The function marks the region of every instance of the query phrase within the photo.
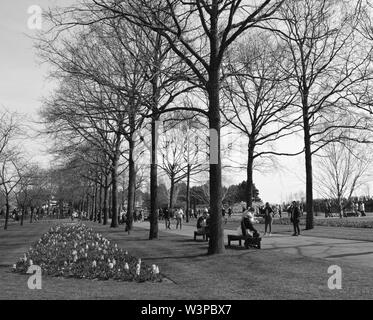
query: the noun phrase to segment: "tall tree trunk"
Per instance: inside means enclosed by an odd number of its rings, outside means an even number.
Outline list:
[[[98,204],[97,206],[98,202],[97,198],[98,194],[98,184],[96,181],[95,185],[94,194],[94,201],[93,199],[94,207],[94,222],[96,222],[98,217],[97,218],[98,210],[97,211]]]
[[[108,181],[108,177],[105,178],[104,195],[103,212],[103,225],[107,225],[108,222],[109,198],[108,194],[109,188],[108,184],[107,186]]]
[[[116,134],[116,140],[114,153],[114,157],[112,158],[111,177],[111,228],[115,228],[119,226],[118,216],[119,218],[118,211],[118,171],[120,154],[121,140],[122,133],[119,130]]]
[[[25,207],[22,207],[21,214],[21,220],[20,225],[23,226],[25,211]]]
[[[149,238],[150,240],[158,238],[158,218],[157,205],[158,201],[157,192],[157,154],[156,156],[157,150],[158,130],[157,126],[157,122],[159,118],[157,114],[152,117],[151,130],[152,139],[151,154],[151,161],[150,178],[151,200],[150,217],[149,215],[150,221],[150,225]]]
[[[187,179],[186,202],[186,221],[188,224],[189,220],[190,202],[190,176],[191,166],[189,163],[187,166]]]
[[[102,199],[103,185],[103,178],[101,173],[100,175],[100,180],[99,197],[99,206],[98,223],[100,223],[101,225],[102,221],[102,201],[103,203]]]
[[[313,229],[314,225],[313,206],[313,183],[312,162],[311,141],[308,108],[308,100],[306,95],[304,95],[302,103],[303,103],[303,120],[304,134],[305,156],[306,180],[306,230]]]
[[[254,148],[255,144],[251,137],[250,140],[248,144],[248,152],[247,173],[246,194],[247,199],[246,197],[247,208],[251,207],[253,202],[253,173],[254,153]]]
[[[135,144],[132,138],[129,141],[129,174],[128,187],[127,220],[127,231],[129,232],[133,227],[134,212],[135,202],[136,176],[136,172],[135,165],[133,157],[134,157],[134,152]]]
[[[111,227],[114,228],[118,227],[118,193],[117,189],[118,185],[118,173],[119,151],[119,147],[117,143],[116,153],[114,156],[112,163],[111,173],[112,183],[111,198],[112,202],[111,213]]]
[[[219,69],[216,68],[210,71],[209,94],[209,118],[210,140],[210,208],[211,212],[209,229],[210,231],[210,235],[208,253],[211,254],[225,253],[222,214],[222,193],[221,170],[220,139],[220,125],[219,94]]]
[[[30,223],[34,222],[33,221],[34,208],[35,207],[31,206],[30,213]]]
[[[6,210],[5,219],[4,230],[7,230],[9,217],[10,212],[9,195],[7,194],[5,194],[6,202]]]
[[[170,192],[169,207],[172,213],[174,206],[174,201],[175,185],[174,177],[175,176],[171,175],[170,188]]]

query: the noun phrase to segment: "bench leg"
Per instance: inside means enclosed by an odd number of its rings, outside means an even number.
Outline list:
[[[242,246],[242,241],[243,240],[239,239],[239,246]]]

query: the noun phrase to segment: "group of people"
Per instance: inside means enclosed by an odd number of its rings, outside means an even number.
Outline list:
[[[356,201],[352,203],[352,205],[355,216],[359,217],[360,216],[366,216],[365,211],[365,205],[363,201]]]
[[[350,209],[352,210],[352,215],[358,217],[362,217],[366,216],[365,208],[365,204],[364,201],[360,200],[360,201],[356,200],[352,200]],[[331,217],[333,216],[332,211],[332,205],[330,200],[325,200],[325,218]],[[342,200],[339,206],[340,210],[339,214],[340,218],[348,216],[346,212],[346,208],[349,205],[345,205],[346,202]]]
[[[255,229],[254,224],[256,222],[254,212],[255,214],[255,208],[249,208],[243,212],[243,216],[241,222],[241,230],[243,235],[249,234],[254,237],[257,237],[259,234],[257,230]],[[300,236],[300,223],[301,211],[297,202],[293,200],[292,205],[288,207],[287,212],[289,213],[291,222],[293,226],[294,231],[293,236]],[[272,232],[272,224],[275,213],[272,207],[267,202],[263,208],[262,213],[264,220],[265,227],[264,236],[268,235],[271,236]]]
[[[182,227],[182,223],[185,215],[183,210],[182,208],[172,209],[166,208],[164,209],[159,209],[158,213],[160,218],[164,219],[166,229],[171,229],[171,219],[175,217],[176,223],[176,229],[180,228],[181,231]]]

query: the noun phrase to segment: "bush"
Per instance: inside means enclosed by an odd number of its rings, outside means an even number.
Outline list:
[[[314,222],[314,226],[340,227],[364,228],[373,228],[373,220],[366,220],[359,218],[327,218],[325,219],[315,219]],[[287,218],[275,219],[273,220],[273,224],[288,225],[292,224],[289,218],[285,217]],[[305,225],[306,221],[305,217],[303,217],[299,220],[301,225]],[[263,222],[264,224],[264,219]]]
[[[26,274],[29,266],[36,265],[41,267],[43,274],[66,277],[106,280],[111,279],[123,281],[135,281],[139,282],[150,281],[161,281],[158,267],[154,265],[150,267],[121,249],[117,245],[112,243],[99,234],[82,224],[63,224],[52,227],[48,233],[44,234],[40,240],[34,244],[29,250],[13,267],[13,272]]]

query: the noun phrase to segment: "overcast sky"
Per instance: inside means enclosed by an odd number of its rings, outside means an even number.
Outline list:
[[[38,64],[36,55],[32,45],[32,41],[27,35],[32,36],[34,31],[28,29],[27,24],[29,17],[27,10],[32,5],[38,5],[43,8],[57,4],[67,3],[61,0],[42,0],[38,1],[18,0],[14,1],[4,0],[1,3],[0,18],[0,38],[1,42],[0,59],[0,105],[9,109],[17,111],[24,115],[28,120],[37,122],[37,114],[41,104],[41,98],[50,92],[51,86],[46,77],[48,66]],[[264,174],[256,171],[254,175],[254,181],[260,191],[260,195],[264,201],[277,202],[288,200],[290,194],[298,193],[304,190],[304,166],[303,156],[291,158],[280,158],[280,168]],[[49,164],[50,158],[46,152],[46,141],[41,139],[29,138],[26,144],[26,148],[36,161],[42,162],[44,166]],[[240,173],[223,173],[225,185],[245,181],[245,170]],[[301,143],[301,137],[285,141],[281,144],[290,151]],[[33,123],[34,128],[38,130],[38,125]]]

